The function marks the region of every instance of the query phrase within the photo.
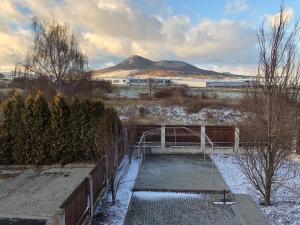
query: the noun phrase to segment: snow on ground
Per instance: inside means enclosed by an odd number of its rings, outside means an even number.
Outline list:
[[[141,112],[144,113],[144,116],[154,117],[158,117],[168,121],[172,121],[184,124],[200,124],[206,122],[210,122],[216,124],[231,124],[235,122],[240,120],[241,115],[239,111],[228,108],[215,109],[209,108],[202,108],[199,112],[195,113],[187,113],[185,107],[179,106],[171,107],[167,107],[158,105],[154,105],[147,107],[140,105],[135,105],[129,106],[118,107],[117,110],[119,114],[121,119],[128,119],[131,115],[136,117],[141,116]]]
[[[151,200],[151,201],[155,200],[159,200],[165,198],[169,199],[171,198],[175,198],[175,199],[179,198],[183,199],[185,198],[189,199],[192,198],[204,200],[208,199],[208,195],[206,194],[196,194],[186,193],[168,192],[160,192],[142,191],[138,191],[140,192],[135,192],[134,195],[136,197],[139,199],[144,200]]]
[[[94,217],[89,225],[123,225],[123,224],[127,211],[132,194],[132,189],[134,185],[135,180],[137,176],[140,164],[140,160],[134,158],[129,166],[127,173],[122,181],[118,191],[115,205],[111,205],[111,196],[110,192],[105,194],[104,198],[98,206],[95,213]],[[123,160],[127,160],[129,159],[125,156]]]
[[[293,190],[285,188],[283,189],[279,189],[273,196],[273,206],[266,207],[259,205],[266,217],[271,221],[272,225],[300,225],[300,174],[297,177],[290,181],[288,186],[293,187]],[[214,155],[214,162],[218,168],[219,171],[224,178],[227,184],[233,193],[243,193],[248,194],[259,204],[260,200],[260,196],[259,195],[249,182],[245,176],[241,171],[235,159],[232,155]],[[299,168],[300,170],[300,164],[297,164]]]

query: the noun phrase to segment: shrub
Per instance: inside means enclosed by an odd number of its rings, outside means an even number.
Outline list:
[[[55,163],[59,162],[64,164],[78,160],[85,161],[96,160],[96,145],[95,141],[99,123],[103,114],[104,106],[101,100],[86,100],[80,101],[76,97],[69,106],[62,95],[55,96],[51,104],[50,110],[43,93],[39,92],[36,96],[29,96],[24,100],[22,96],[17,95],[1,104],[0,143],[0,162],[3,164],[15,163],[16,164],[42,164]],[[106,123],[116,124],[120,127],[120,121],[115,111],[107,110],[106,114],[111,114]],[[99,134],[104,136],[108,133],[104,132]]]
[[[186,111],[189,113],[197,113],[202,109],[206,107],[207,107],[207,103],[206,103],[200,98],[194,97],[192,98],[187,102],[186,107]]]
[[[73,156],[72,153],[68,147],[70,139],[70,128],[69,124],[70,118],[70,109],[64,99],[62,95],[58,95],[54,97],[51,106],[51,127],[52,135],[51,133],[52,138],[51,155],[52,159],[56,162],[60,161],[63,163],[69,162],[73,160]]]
[[[139,114],[139,116],[144,117],[147,113],[147,109],[145,107],[141,106],[138,108]]]
[[[169,98],[173,96],[173,90],[171,89],[160,89],[156,91],[155,90],[154,97],[157,98]]]
[[[180,97],[188,97],[187,90],[187,88],[183,87],[175,87],[171,88],[166,88],[157,90],[154,94],[154,97],[157,98],[163,98]]]

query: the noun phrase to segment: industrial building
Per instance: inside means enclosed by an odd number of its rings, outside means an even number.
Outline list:
[[[189,77],[155,77],[151,78],[137,77],[126,77],[128,78],[120,77],[98,77],[94,79],[99,79],[109,81],[114,85],[119,86],[137,86],[144,87],[149,86],[149,81],[154,86],[160,87],[169,86],[184,86],[196,88],[215,87],[234,88],[238,88],[249,87],[254,86],[255,82],[253,79],[240,79],[208,80]]]

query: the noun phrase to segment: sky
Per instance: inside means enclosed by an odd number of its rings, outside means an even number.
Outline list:
[[[277,15],[282,0],[148,0],[4,0],[0,0],[0,71],[11,71],[16,63],[21,63],[32,43],[32,36],[30,28],[31,19],[35,16],[45,19],[54,18],[60,22],[69,25],[79,41],[81,50],[88,56],[90,69],[95,69],[113,65],[132,55],[139,55],[155,61],[162,60],[182,60],[204,69],[210,69],[221,72],[230,72],[238,74],[254,75],[258,59],[257,42],[256,32],[263,20],[269,21]],[[285,0],[286,12],[291,18],[297,18],[300,13],[300,0]]]

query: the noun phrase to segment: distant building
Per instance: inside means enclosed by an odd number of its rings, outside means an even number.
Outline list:
[[[152,77],[154,78],[141,77],[135,76],[137,77],[97,77],[93,79],[111,81],[112,85],[119,86],[138,86],[143,87],[149,86],[149,82],[151,82],[153,86],[159,87],[176,86],[184,86],[196,88],[215,87],[228,87],[237,88],[250,87],[255,85],[255,81],[251,79],[239,79],[217,80],[207,80],[190,77]]]
[[[186,86],[190,87],[199,88],[206,87],[206,82],[205,80],[189,78],[181,78],[177,77],[172,79],[172,85],[175,86]]]
[[[129,79],[127,78],[110,77],[96,77],[93,79],[99,80],[103,80],[111,82],[112,85],[121,86],[128,86],[129,84]]]
[[[169,86],[171,85],[171,81],[170,79],[160,78],[150,78],[152,79],[147,78],[143,78],[133,77],[126,78],[108,77],[99,77],[95,79],[109,81],[113,84],[111,85],[122,86],[149,86],[149,82],[151,82],[153,86]]]
[[[156,78],[146,79],[148,78],[129,78],[129,86],[149,86],[150,81],[152,85],[155,86],[171,86],[171,81],[170,79]]]
[[[238,87],[242,88],[243,87],[249,87],[254,86],[255,82],[252,80],[220,80],[218,81],[208,81],[207,83],[207,87],[231,87],[233,88]]]

